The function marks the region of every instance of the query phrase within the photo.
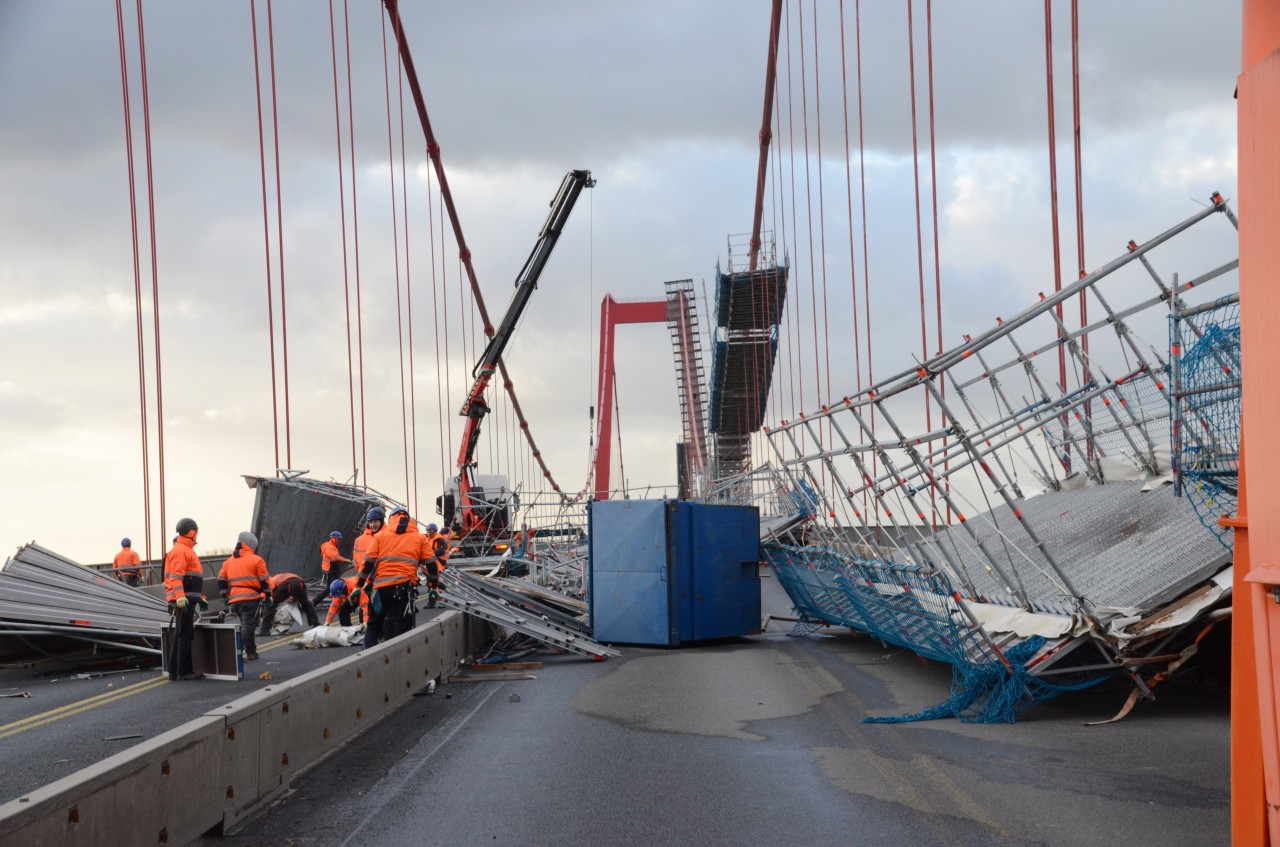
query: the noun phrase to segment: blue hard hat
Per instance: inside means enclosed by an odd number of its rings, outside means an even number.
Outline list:
[[[329,591],[330,595],[334,597],[338,597],[347,593],[347,583],[343,580],[339,579],[332,582]]]
[[[121,547],[131,547],[131,539],[126,537],[121,540]]]
[[[329,536],[331,538],[337,539],[341,540],[343,537],[341,532],[335,530],[335,531],[331,532]]]
[[[430,523],[426,525],[427,532],[437,532],[439,529],[438,525],[434,523]]]
[[[393,516],[397,514],[403,514],[408,515],[408,511],[405,507],[401,506],[402,507],[396,507],[391,513]]]
[[[366,520],[371,521],[376,520],[381,521],[385,521],[385,513],[383,509],[379,507],[374,507],[369,510]]]

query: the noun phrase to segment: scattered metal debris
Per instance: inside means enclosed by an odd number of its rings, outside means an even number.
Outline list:
[[[528,635],[551,647],[578,653],[599,661],[611,656],[616,657],[622,655],[619,651],[599,644],[575,628],[567,627],[551,617],[560,618],[563,614],[528,597],[522,597],[518,607],[506,598],[510,592],[495,586],[491,580],[449,568],[439,575],[446,590],[441,592],[440,602],[444,605]]]
[[[22,547],[0,567],[0,635],[24,638],[39,636],[68,638],[147,655],[159,655],[154,645],[168,619],[165,603],[153,595],[97,572],[33,543]]]
[[[138,739],[145,737],[140,733],[134,733],[128,734],[104,737],[103,741],[116,741]]]

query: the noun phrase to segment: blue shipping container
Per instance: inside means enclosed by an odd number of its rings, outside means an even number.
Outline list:
[[[742,636],[760,631],[759,516],[755,507],[713,505],[674,500],[592,501],[589,511],[589,604],[594,637],[604,643],[674,646],[686,642]]]

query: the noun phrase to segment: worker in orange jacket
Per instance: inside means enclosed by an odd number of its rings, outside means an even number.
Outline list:
[[[253,533],[246,531],[240,533],[232,555],[224,562],[218,575],[218,582],[221,593],[229,608],[239,619],[245,660],[258,660],[255,637],[261,604],[269,587],[267,566],[264,560],[255,553],[259,542]]]
[[[194,672],[192,660],[192,646],[194,639],[194,621],[196,604],[202,601],[203,566],[194,550],[198,533],[198,526],[192,518],[181,518],[176,525],[177,536],[172,547],[166,556],[164,567],[165,594],[172,620],[176,625],[176,633],[172,641],[168,670],[169,680],[198,680],[202,675]]]
[[[320,547],[322,576],[320,589],[313,600],[313,604],[318,605],[324,597],[329,594],[329,587],[333,581],[341,578],[344,566],[352,561],[341,556],[338,546],[343,537],[341,532],[334,530]]]
[[[116,578],[133,587],[138,587],[141,579],[140,558],[136,552],[131,549],[131,539],[126,537],[121,540],[121,549],[114,558],[113,567]]]
[[[292,573],[281,573],[268,577],[268,595],[266,600],[268,612],[264,614],[259,634],[269,634],[273,608],[291,600],[301,607],[310,627],[319,626],[319,618],[315,607],[306,590],[305,583],[299,575]]]
[[[361,624],[367,626],[369,618],[369,602],[367,593],[360,589],[361,576],[356,576],[335,580],[331,583],[330,590],[331,601],[325,621],[325,625],[331,625],[336,617],[342,627],[352,626],[351,612],[354,608],[359,608]]]
[[[428,590],[428,608],[436,608],[438,601],[440,584],[439,579],[439,572],[446,568],[450,550],[450,540],[448,535],[441,533],[436,523],[430,523],[426,525],[425,539],[429,556],[426,561],[425,574],[427,578]]]
[[[374,537],[384,528],[385,512],[380,506],[369,509],[366,519],[366,530],[354,541],[353,558],[357,573],[362,570]]]
[[[368,648],[412,629],[416,623],[414,600],[416,593],[419,566],[425,568],[430,554],[425,539],[404,507],[393,510],[385,529],[375,535],[362,569],[362,590],[375,592],[370,600],[371,612],[365,635],[364,646]]]

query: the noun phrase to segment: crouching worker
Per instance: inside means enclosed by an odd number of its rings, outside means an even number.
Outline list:
[[[239,534],[233,555],[224,562],[218,576],[219,589],[231,612],[239,618],[245,660],[255,660],[259,658],[256,648],[255,634],[261,603],[269,586],[269,575],[265,561],[255,553],[258,542],[254,534],[247,531]]]
[[[334,580],[331,584],[329,592],[331,597],[330,605],[325,621],[326,626],[332,624],[336,618],[342,627],[353,626],[352,610],[359,609],[359,623],[367,627],[369,616],[369,603],[367,594],[359,588],[360,576],[342,579]]]
[[[402,506],[392,512],[383,530],[375,535],[362,568],[362,587],[364,591],[372,590],[369,619],[363,645],[368,648],[412,629],[416,623],[414,600],[418,579],[418,567],[426,568],[431,554],[425,538],[418,530],[415,522]]]
[[[309,626],[314,627],[319,625],[319,619],[315,606],[307,593],[305,583],[299,575],[291,573],[282,573],[269,577],[268,586],[267,608],[263,616],[263,621],[259,634],[267,634],[270,630],[274,608],[292,600],[303,610]]]

